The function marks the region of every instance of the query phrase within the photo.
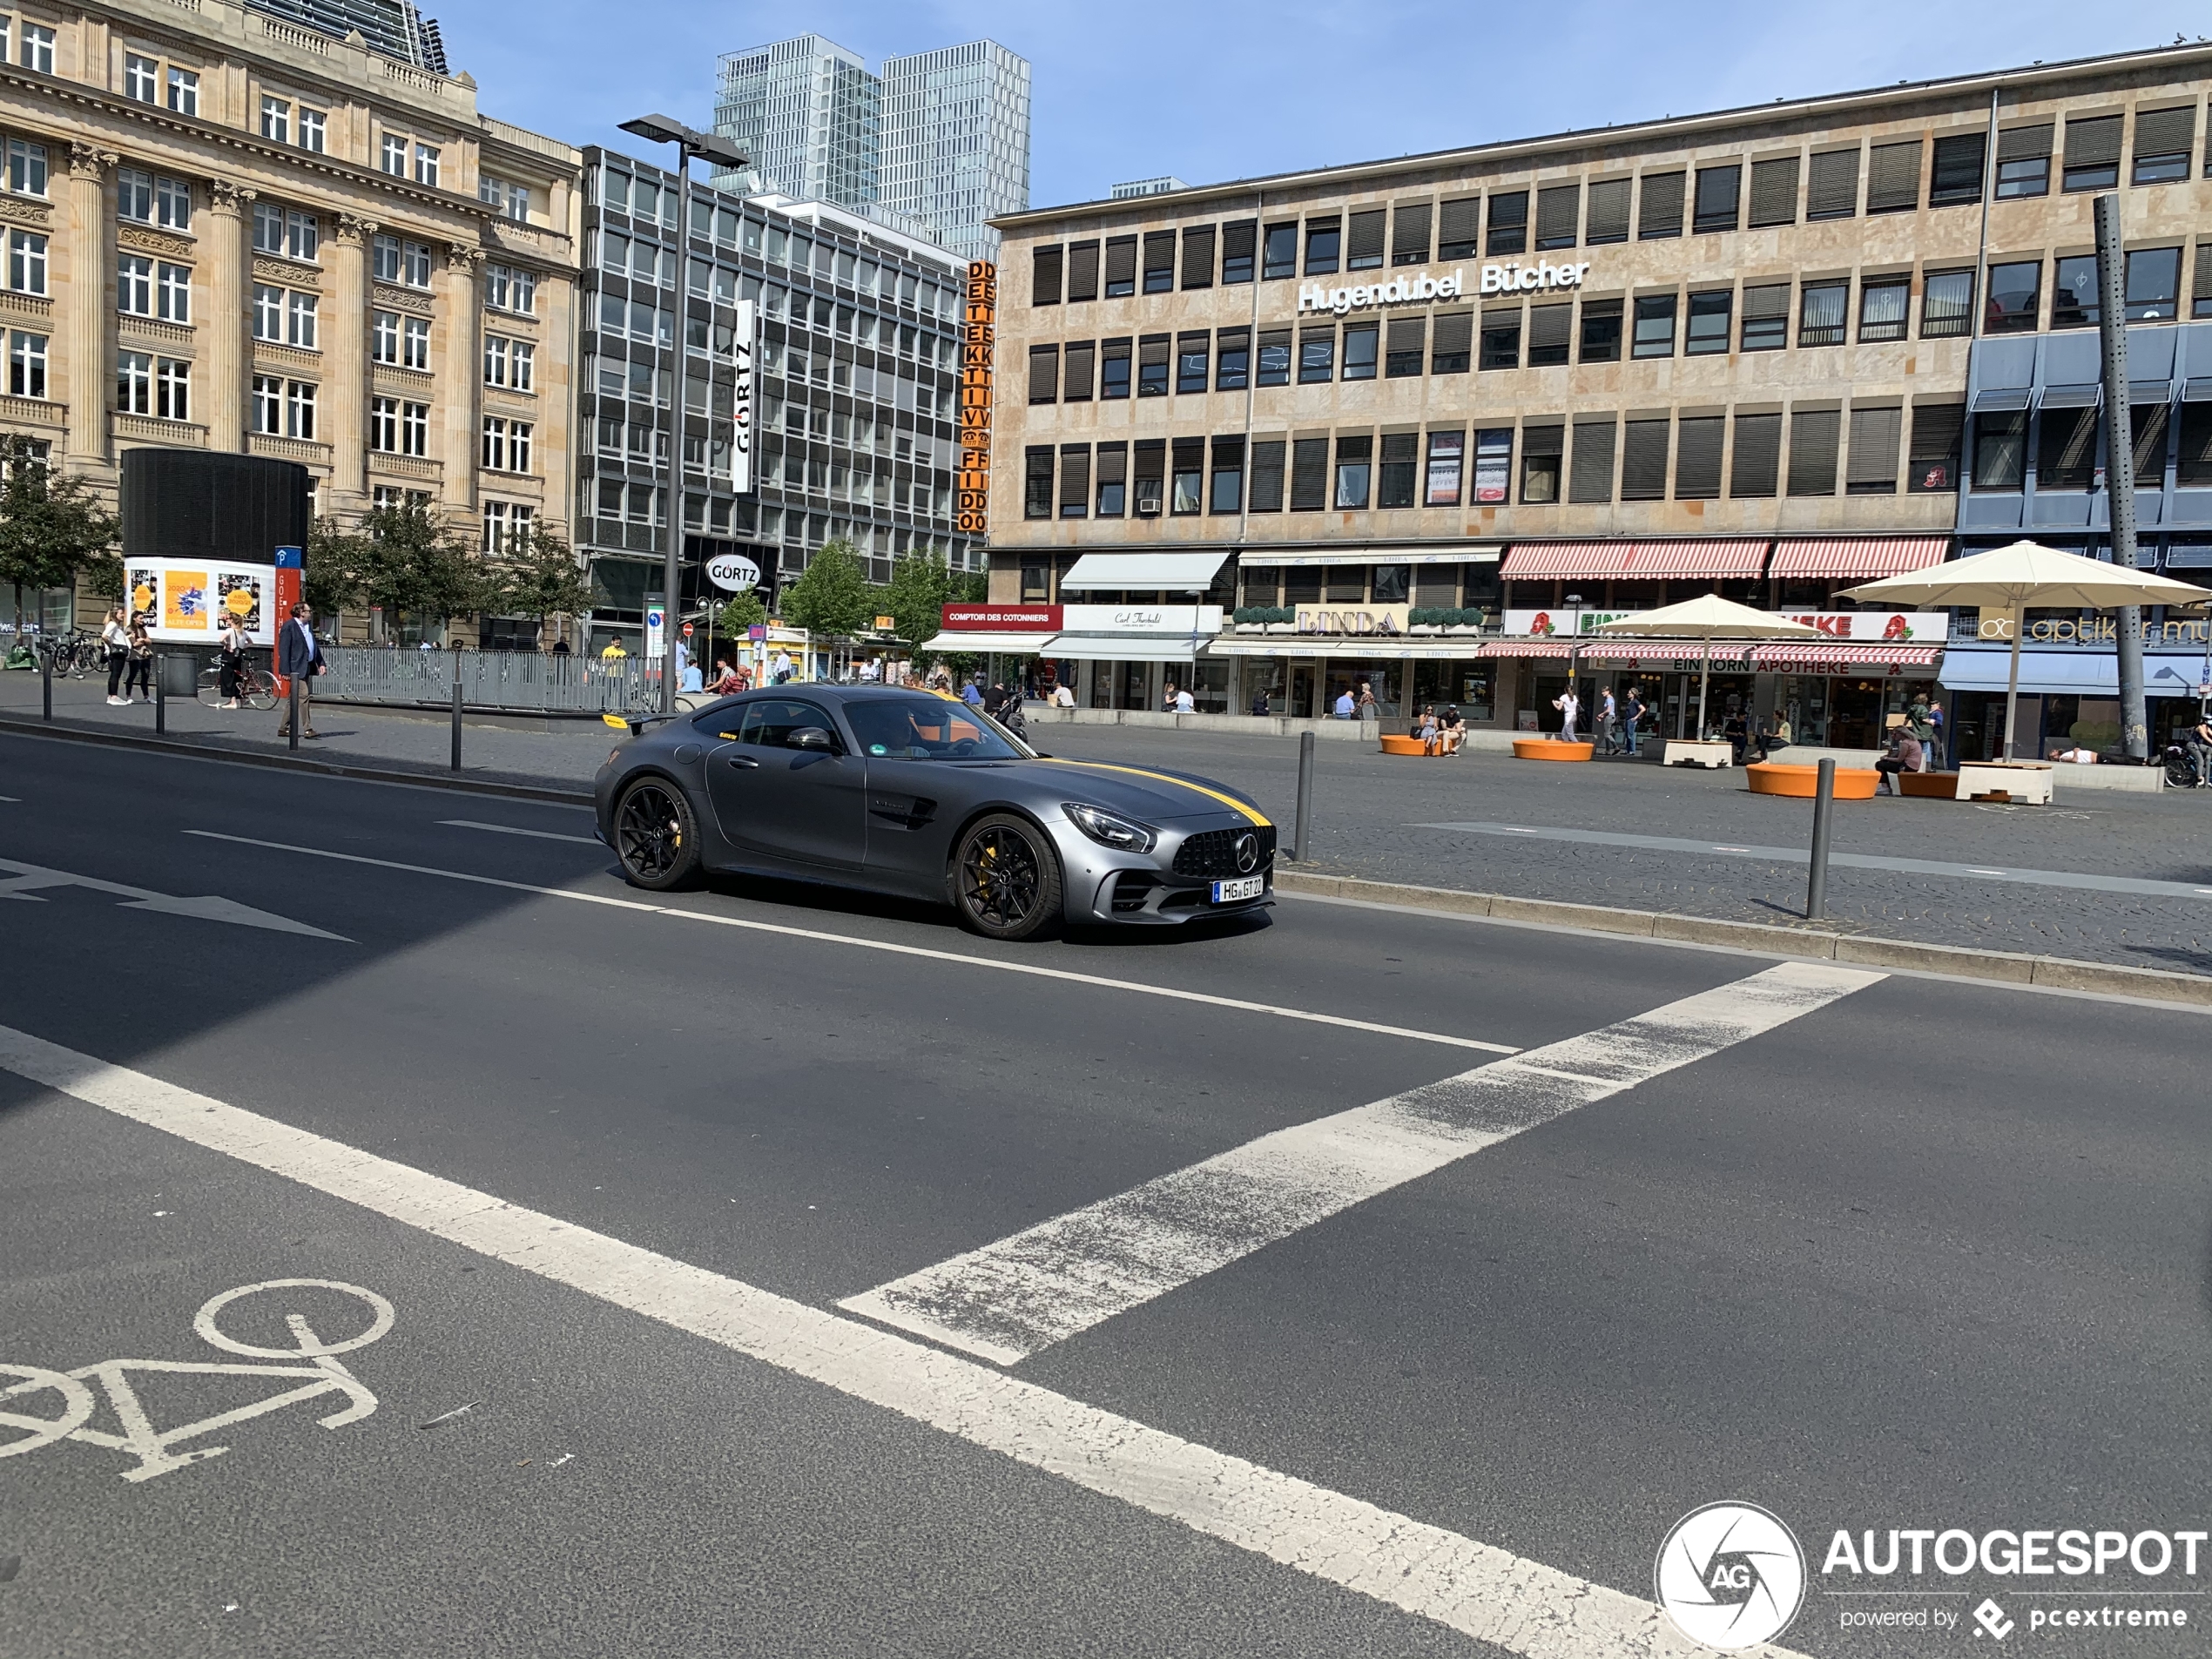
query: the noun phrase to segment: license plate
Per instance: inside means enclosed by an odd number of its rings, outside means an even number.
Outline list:
[[[1246,878],[1215,881],[1211,885],[1211,902],[1217,904],[1246,900],[1261,897],[1264,891],[1264,877],[1254,876]]]

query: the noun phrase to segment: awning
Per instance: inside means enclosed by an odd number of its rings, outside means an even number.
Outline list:
[[[1388,639],[1341,637],[1215,638],[1207,644],[1204,653],[1210,657],[1271,657],[1302,659],[1352,659],[1375,661],[1466,660],[1485,653],[1481,642],[1397,636]]]
[[[2102,385],[2099,382],[2047,385],[2042,388],[2039,401],[2042,408],[2088,408],[2100,406],[2102,400]]]
[[[1056,660],[1170,662],[1189,662],[1207,647],[1213,636],[1201,633],[1194,639],[1190,633],[1107,635],[1065,633],[1054,637],[1042,655]]]
[[[945,631],[925,642],[919,649],[925,651],[1015,654],[1034,654],[1041,652],[1055,637],[1049,632]]]
[[[2027,649],[2020,651],[2019,689],[2023,694],[2118,696],[2116,658],[2113,651],[2091,649]],[[1939,681],[1946,689],[2002,693],[2006,688],[2009,652],[2006,648],[1952,646],[1944,654]],[[2195,686],[2203,674],[2203,652],[2145,652],[2145,690],[2148,696],[2195,697]]]
[[[1062,591],[1143,590],[1204,591],[1232,552],[1225,548],[1218,551],[1090,554],[1081,556],[1058,584]]]
[[[1905,537],[1874,537],[1855,536],[1780,541],[1777,545],[1767,572],[1771,578],[1873,578],[1903,574],[1941,563],[1949,546],[1947,536]]]
[[[1706,661],[1702,640],[1623,639],[1616,637],[1584,648],[1581,660],[1590,664],[1664,663],[1697,667]],[[1715,666],[1735,668],[1743,665],[1747,648],[1740,642],[1716,642],[1710,659]]]
[[[1585,579],[1608,577],[1646,579],[1757,577],[1764,565],[1769,543],[1764,539],[1708,537],[1660,540],[1520,543],[1513,545],[1501,563],[1501,579]]]
[[[1456,564],[1472,563],[1498,563],[1501,556],[1501,543],[1446,550],[1412,550],[1385,548],[1329,548],[1322,550],[1244,552],[1238,556],[1241,569],[1269,568],[1318,567],[1337,564]]]
[[[1938,644],[1795,641],[1755,647],[1751,654],[1755,669],[1786,669],[1796,672],[1845,671],[1868,666],[1933,667],[1946,649]]]
[[[1565,658],[1575,647],[1575,641],[1553,639],[1488,641],[1480,647],[1479,655],[1487,658]]]

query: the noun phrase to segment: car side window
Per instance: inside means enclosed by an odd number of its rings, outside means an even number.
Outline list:
[[[835,732],[835,725],[825,711],[811,705],[783,699],[764,699],[747,705],[737,741],[742,744],[766,747],[789,747],[792,733],[804,727],[819,727]]]

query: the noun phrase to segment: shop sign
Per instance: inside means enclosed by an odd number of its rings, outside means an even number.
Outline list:
[[[1295,633],[1303,636],[1392,638],[1404,637],[1410,626],[1410,604],[1387,604],[1359,606],[1296,606]]]
[[[750,591],[758,586],[760,579],[759,567],[753,560],[738,555],[720,555],[708,561],[705,569],[710,582],[719,590],[730,592]]]
[[[1945,612],[1893,612],[1863,610],[1845,613],[1788,611],[1782,613],[1787,620],[1813,627],[1827,637],[1865,643],[1945,642],[1948,636],[1949,617]]]
[[[1070,633],[1200,634],[1219,633],[1222,626],[1223,609],[1217,605],[1136,605],[1071,604],[1057,607],[1063,619],[1060,626]]]
[[[981,536],[987,532],[995,323],[995,266],[988,260],[974,260],[968,266],[961,332],[959,419],[960,466],[956,480],[956,528],[963,534]]]
[[[2102,615],[2088,617],[2044,617],[2028,623],[2025,640],[2033,644],[2116,645],[2119,636],[2115,617]],[[2204,646],[2207,641],[2208,623],[2169,618],[2160,624],[2145,624],[2141,632],[2147,644]],[[1985,611],[1978,620],[1977,637],[1982,641],[2009,642],[2013,633],[2010,617]]]
[[[1058,604],[982,604],[947,603],[941,607],[941,625],[948,631],[1055,632],[1062,631],[1063,607]],[[888,619],[879,619],[880,623],[887,626]]]
[[[1602,624],[1634,614],[1631,610],[1602,610],[1570,608],[1534,609],[1507,609],[1503,614],[1503,632],[1507,636],[1542,637],[1586,636],[1606,637],[1597,633]]]
[[[1386,281],[1332,287],[1321,283],[1301,283],[1298,292],[1298,314],[1328,312],[1339,316],[1358,309],[1463,298],[1466,293],[1464,269],[1456,268],[1448,275],[1402,275]],[[1590,262],[1571,262],[1557,265],[1541,260],[1532,265],[1511,262],[1482,266],[1479,280],[1479,293],[1488,295],[1577,288],[1584,284]]]
[[[739,300],[735,307],[732,330],[734,375],[731,450],[731,482],[727,487],[742,495],[751,493],[754,487],[752,454],[755,345],[757,339],[757,301]]]

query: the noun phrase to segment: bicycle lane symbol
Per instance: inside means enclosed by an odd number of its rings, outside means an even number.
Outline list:
[[[387,1298],[361,1287],[324,1279],[287,1278],[238,1286],[207,1300],[192,1318],[193,1331],[212,1347],[244,1359],[302,1362],[290,1365],[115,1359],[66,1372],[0,1362],[0,1379],[20,1379],[0,1390],[0,1428],[22,1431],[18,1438],[0,1442],[0,1459],[26,1453],[68,1440],[121,1452],[139,1460],[120,1478],[138,1483],[227,1453],[226,1445],[176,1451],[182,1444],[287,1407],[332,1394],[344,1395],[347,1404],[319,1421],[331,1430],[365,1420],[377,1410],[377,1398],[338,1357],[373,1344],[391,1331],[395,1312]],[[217,1318],[245,1298],[289,1289],[310,1289],[339,1292],[360,1299],[371,1314],[366,1329],[341,1341],[325,1341],[299,1312],[287,1312],[284,1321],[296,1345],[284,1349],[246,1343],[220,1329]],[[255,1402],[167,1430],[156,1429],[130,1379],[131,1372],[301,1379],[299,1383]],[[13,1398],[58,1394],[60,1415],[47,1417],[6,1409]],[[117,1434],[88,1426],[100,1404],[92,1385],[104,1395],[122,1432]]]

